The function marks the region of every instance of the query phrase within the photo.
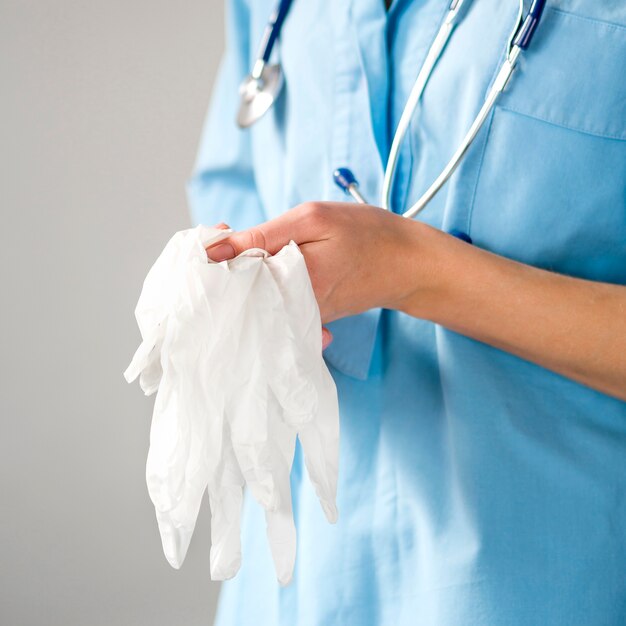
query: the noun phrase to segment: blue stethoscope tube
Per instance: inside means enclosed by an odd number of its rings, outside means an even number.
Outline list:
[[[528,12],[513,41],[513,45],[523,49],[527,49],[535,32],[542,15],[546,0],[534,0]]]
[[[279,37],[283,24],[293,0],[280,0],[275,9],[270,16],[261,40],[259,52],[257,58],[262,60],[264,63],[268,63],[275,43]]]

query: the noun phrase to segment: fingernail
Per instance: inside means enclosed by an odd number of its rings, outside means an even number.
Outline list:
[[[214,261],[219,262],[233,258],[235,256],[235,252],[233,246],[227,243],[221,243],[212,247],[207,250],[207,255],[210,259]]]

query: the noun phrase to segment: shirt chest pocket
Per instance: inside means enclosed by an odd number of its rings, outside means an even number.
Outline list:
[[[470,210],[469,227],[475,244],[495,252],[540,267],[577,276],[626,284],[626,28],[553,9],[547,9],[531,49],[522,57],[507,91],[501,98],[490,122]]]

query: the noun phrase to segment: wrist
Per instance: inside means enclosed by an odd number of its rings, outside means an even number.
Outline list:
[[[452,279],[455,274],[455,264],[458,260],[458,255],[467,250],[467,244],[441,231],[421,222],[411,220],[399,259],[398,274],[401,278],[399,282],[402,286],[397,300],[394,304],[393,308],[412,316],[437,322],[438,316],[437,311],[443,308],[453,289]]]

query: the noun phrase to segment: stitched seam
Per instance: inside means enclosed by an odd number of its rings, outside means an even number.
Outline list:
[[[336,63],[334,67],[334,74],[332,94],[332,110],[335,117],[334,122],[331,126],[329,156],[331,168],[338,167],[349,161],[348,157],[350,152],[350,135],[352,131],[353,123],[351,112],[353,108],[350,100],[353,96],[350,88],[353,80],[353,68],[347,61],[342,64]],[[338,54],[340,59],[349,59],[350,45],[359,45],[351,38],[354,33],[350,32],[350,38],[341,38],[337,36],[337,30],[335,25],[332,30],[332,42],[333,50]],[[328,199],[338,201],[344,200],[343,193],[337,186],[331,185]],[[347,8],[349,23],[353,23],[352,14],[353,5],[351,1]]]
[[[560,9],[550,7],[550,11],[566,18],[576,19],[582,21],[584,21],[604,27],[610,30],[622,31],[626,31],[626,26],[589,17],[583,16]]]
[[[467,218],[466,227],[466,231],[471,238],[471,232],[473,213],[476,195],[480,177],[488,145],[496,109],[494,109],[491,114],[483,143],[479,164],[475,178],[473,191]]]
[[[556,127],[560,127],[592,136],[620,141],[626,141],[626,135],[623,133],[619,134],[605,133],[594,131],[577,126],[574,126],[561,121],[552,120],[535,114],[532,114],[522,111],[511,106],[506,106],[498,105],[500,109],[542,122]]]

